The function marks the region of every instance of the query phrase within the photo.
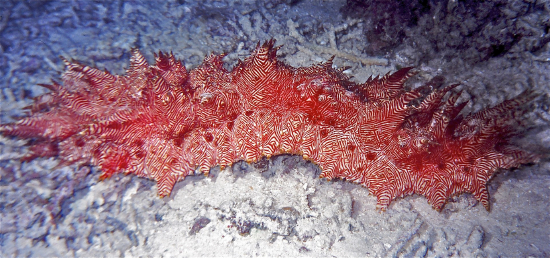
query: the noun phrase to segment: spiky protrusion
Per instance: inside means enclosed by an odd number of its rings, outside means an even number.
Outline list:
[[[465,104],[456,104],[459,93],[452,93],[453,85],[433,92],[415,105],[411,103],[422,97],[421,89],[405,91],[402,84],[415,73],[408,67],[380,78],[370,79],[363,84],[354,84],[339,70],[333,69],[331,61],[307,68],[292,68],[277,60],[273,39],[256,48],[250,56],[229,72],[223,68],[222,56],[211,55],[197,68],[189,72],[172,54],[159,53],[155,58],[156,64],[151,67],[137,49],[132,50],[131,64],[126,76],[117,76],[90,67],[67,61],[62,84],[46,85],[52,92],[40,98],[32,108],[33,114],[13,124],[1,125],[0,130],[3,134],[36,139],[37,144],[31,150],[31,156],[58,156],[66,162],[90,163],[101,168],[104,179],[119,171],[157,180],[159,196],[169,195],[175,183],[196,170],[206,174],[215,165],[228,166],[239,160],[254,162],[261,158],[285,153],[301,155],[319,165],[325,178],[342,178],[365,185],[378,199],[378,207],[384,209],[397,197],[415,193],[426,196],[435,209],[440,210],[450,196],[466,192],[471,193],[488,209],[487,182],[499,168],[509,168],[537,159],[533,155],[506,145],[506,134],[511,129],[506,121],[515,119],[510,111],[530,100],[531,94],[525,94],[497,106],[463,118],[457,115]]]

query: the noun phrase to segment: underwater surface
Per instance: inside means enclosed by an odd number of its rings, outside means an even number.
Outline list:
[[[170,197],[158,198],[154,181],[131,176],[117,175],[99,182],[100,172],[95,167],[60,164],[57,158],[23,160],[28,151],[28,141],[0,135],[0,254],[4,257],[99,256],[312,256],[316,257],[395,256],[461,256],[548,257],[550,253],[550,164],[547,157],[537,163],[499,172],[488,184],[491,206],[489,212],[469,194],[453,197],[440,212],[435,211],[421,195],[395,199],[386,212],[376,211],[376,198],[365,188],[349,182],[319,180],[320,168],[299,156],[281,155],[253,163],[239,162],[228,168],[214,167],[208,176],[190,176],[176,185]],[[34,98],[49,91],[37,85],[59,81],[65,65],[59,56],[118,74],[125,74],[133,48],[138,48],[151,64],[157,51],[172,52],[189,70],[197,67],[209,53],[227,53],[223,60],[228,70],[250,54],[258,42],[276,39],[279,59],[294,67],[305,67],[334,58],[334,67],[341,68],[356,82],[411,66],[420,72],[407,84],[412,88],[428,84],[435,88],[460,82],[461,100],[470,100],[465,111],[474,112],[511,98],[528,89],[541,93],[526,120],[532,127],[514,139],[517,145],[546,154],[550,148],[550,98],[550,4],[542,1],[391,1],[373,0],[323,1],[319,0],[225,1],[3,1],[0,13],[0,124],[10,123],[25,115]]]

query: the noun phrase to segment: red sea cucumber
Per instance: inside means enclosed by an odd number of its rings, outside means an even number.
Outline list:
[[[32,115],[15,123],[2,125],[0,130],[3,134],[35,139],[28,158],[58,156],[65,163],[91,164],[102,169],[102,179],[121,172],[157,180],[159,196],[169,195],[175,183],[196,170],[206,174],[213,165],[228,166],[237,161],[257,162],[260,158],[286,153],[300,155],[320,166],[324,179],[341,178],[361,184],[377,197],[379,208],[384,209],[397,197],[415,194],[424,195],[435,209],[440,210],[450,196],[469,192],[489,210],[487,182],[499,168],[509,168],[537,160],[537,156],[508,144],[507,137],[513,130],[514,110],[533,98],[533,93],[525,93],[491,108],[467,116],[458,115],[466,103],[457,103],[459,93],[453,91],[455,84],[423,95],[424,87],[407,91],[403,87],[404,82],[415,73],[408,67],[394,73],[359,84],[351,83],[341,70],[332,68],[332,61],[310,67],[293,68],[276,59],[277,48],[273,39],[256,48],[252,54],[230,71],[223,68],[222,55],[209,55],[200,66],[188,72],[172,54],[158,53],[155,65],[150,66],[138,50],[133,49],[130,66],[125,76],[118,76],[67,60],[61,84],[42,85],[52,91],[37,98],[31,109]]]

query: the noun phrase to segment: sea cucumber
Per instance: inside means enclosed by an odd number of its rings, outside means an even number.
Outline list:
[[[1,125],[0,132],[5,135],[34,139],[27,158],[58,156],[64,164],[90,164],[101,168],[103,179],[122,172],[156,180],[160,197],[169,195],[175,183],[196,171],[207,174],[212,166],[227,167],[240,160],[255,162],[261,158],[282,154],[300,155],[318,165],[322,171],[320,176],[327,179],[340,178],[361,184],[377,197],[377,207],[384,211],[395,198],[413,194],[422,194],[435,209],[440,211],[450,196],[469,192],[489,210],[487,183],[499,168],[505,169],[536,161],[538,156],[508,144],[508,136],[514,132],[515,110],[535,98],[533,92],[524,92],[515,98],[473,114],[460,114],[467,102],[457,103],[461,92],[455,92],[456,84],[426,93],[426,86],[405,91],[404,82],[416,73],[413,68],[404,68],[380,78],[371,78],[362,84],[351,82],[341,69],[333,69],[331,60],[311,67],[293,68],[276,59],[275,40],[270,40],[256,47],[251,56],[239,62],[230,72],[223,67],[222,55],[209,55],[199,67],[189,71],[173,55],[160,52],[155,57],[155,65],[150,65],[137,49],[133,49],[129,68],[125,76],[112,75],[108,72],[65,60],[66,70],[62,76],[62,82],[45,85],[51,92],[37,98],[30,108],[31,115],[14,123]]]

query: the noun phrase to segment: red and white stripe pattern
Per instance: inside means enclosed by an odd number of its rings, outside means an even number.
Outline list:
[[[351,83],[341,70],[332,68],[332,61],[306,68],[292,68],[277,60],[273,39],[254,49],[252,54],[230,71],[223,68],[222,55],[209,55],[199,67],[188,72],[173,54],[158,53],[155,57],[155,65],[151,66],[137,49],[133,49],[130,66],[124,77],[65,60],[66,70],[62,77],[63,84],[43,85],[53,92],[38,99],[31,109],[32,115],[15,123],[0,126],[2,134],[37,139],[33,156],[52,156],[58,154],[65,162],[90,163],[101,168],[104,179],[119,171],[157,180],[159,196],[169,196],[175,183],[196,172],[207,174],[214,165],[229,166],[240,159],[249,162],[284,153],[301,155],[319,165],[322,170],[321,178],[340,178],[363,184],[377,197],[379,209],[386,209],[395,198],[413,194],[422,194],[439,211],[450,196],[462,193],[472,193],[488,210],[489,206],[486,184],[499,168],[508,168],[536,160],[536,156],[505,144],[508,133],[513,131],[514,110],[532,99],[534,95],[527,93],[489,109],[464,117],[457,115],[466,103],[456,104],[460,93],[453,93],[454,84],[423,97],[422,89],[407,91],[402,86],[415,72],[408,68],[359,84]]]

